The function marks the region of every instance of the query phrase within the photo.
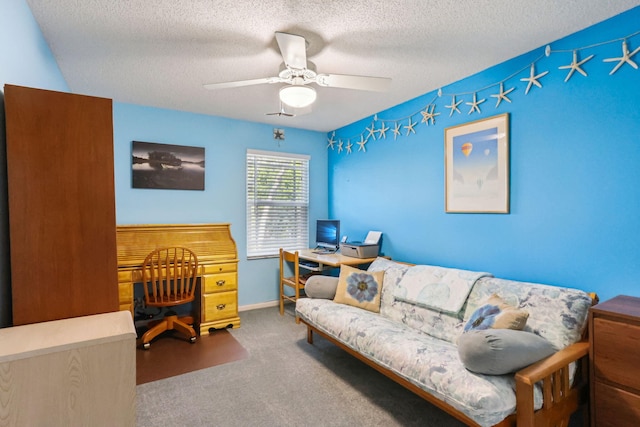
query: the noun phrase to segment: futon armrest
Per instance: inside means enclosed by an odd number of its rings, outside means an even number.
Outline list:
[[[515,376],[516,384],[516,410],[518,427],[527,427],[539,425],[555,425],[547,421],[561,415],[568,417],[584,403],[586,393],[581,390],[587,386],[589,342],[581,341],[567,347],[540,361],[518,371]],[[543,406],[539,411],[534,411],[534,384],[541,382],[543,393]],[[578,361],[575,384],[571,384],[569,372],[569,365]],[[558,411],[559,407],[563,407],[563,411]]]
[[[544,359],[518,371],[515,376],[517,382],[522,382],[529,385],[532,385],[573,362],[574,362],[587,355],[589,350],[589,343],[585,341],[580,341],[565,348]]]

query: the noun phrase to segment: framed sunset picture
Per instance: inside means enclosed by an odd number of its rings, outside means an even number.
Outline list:
[[[445,211],[449,213],[509,213],[509,117],[507,113],[445,129]]]

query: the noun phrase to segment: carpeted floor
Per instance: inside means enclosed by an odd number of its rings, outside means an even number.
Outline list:
[[[338,426],[424,426],[461,427],[461,423],[320,337],[314,337],[314,346],[306,343],[306,326],[296,323],[291,315],[280,316],[276,307],[240,312],[241,327],[229,331],[250,354],[244,359],[161,380],[139,385],[137,389],[137,427],[168,425],[172,426],[265,427]]]
[[[143,350],[141,346],[136,347],[136,384],[141,384],[166,378],[246,358],[249,354],[245,348],[226,330],[219,330],[210,334],[199,336],[196,342],[192,344],[173,331],[167,331],[153,341],[149,350]]]

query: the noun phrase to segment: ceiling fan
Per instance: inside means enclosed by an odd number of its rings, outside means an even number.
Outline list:
[[[308,66],[306,55],[306,40],[303,36],[280,32],[276,32],[275,37],[284,61],[285,68],[276,76],[256,79],[217,83],[205,84],[205,89],[221,89],[263,84],[285,83],[286,85],[281,88],[279,94],[281,102],[293,108],[303,108],[315,102],[317,95],[315,89],[308,85],[313,82],[319,86],[383,92],[389,90],[391,78],[352,75],[330,74],[319,74]]]
[[[296,115],[295,113],[291,113],[286,111],[282,102],[280,102],[280,108],[278,112],[265,113],[265,115],[269,116],[288,117],[295,117]]]

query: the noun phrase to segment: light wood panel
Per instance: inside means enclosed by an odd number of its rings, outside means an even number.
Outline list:
[[[136,334],[130,314],[126,311],[101,314],[0,329],[0,425],[5,426],[135,426],[136,416],[135,370],[136,366],[135,344]]]

